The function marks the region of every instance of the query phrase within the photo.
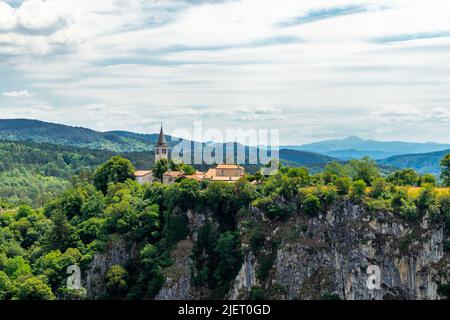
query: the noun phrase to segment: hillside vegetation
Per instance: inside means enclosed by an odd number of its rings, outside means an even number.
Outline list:
[[[410,172],[399,174],[387,179],[382,178],[374,162],[367,159],[342,165],[335,163],[328,165],[323,173],[310,174],[306,168],[281,167],[279,172],[269,177],[249,175],[235,184],[198,182],[187,178],[169,186],[158,183],[140,186],[132,178],[134,168],[129,160],[119,157],[114,157],[97,168],[92,177],[81,177],[61,195],[50,200],[39,210],[22,205],[16,212],[0,213],[0,299],[82,299],[88,296],[99,299],[142,299],[153,298],[165,284],[167,275],[175,272],[172,249],[191,232],[188,228],[188,211],[213,217],[214,224],[206,221],[198,231],[198,237],[193,246],[192,284],[200,298],[224,298],[243,263],[244,252],[238,219],[262,212],[267,219],[261,223],[275,223],[297,216],[306,219],[315,219],[338,201],[357,204],[373,214],[389,212],[405,223],[417,226],[425,215],[429,215],[434,223],[445,224],[447,242],[450,218],[450,196],[447,192],[437,195],[430,177],[421,177],[416,181]],[[90,265],[96,255],[106,251],[121,238],[132,253],[136,252],[130,263],[110,265],[97,284],[104,289],[99,297],[82,289],[77,290],[66,287],[66,270],[69,265],[78,264],[84,272],[92,272]],[[251,248],[256,252],[265,245],[265,236],[258,225],[246,225]],[[258,276],[265,280],[273,265],[272,251],[262,251]],[[404,186],[412,181],[422,186],[417,195],[411,198]],[[262,298],[265,293],[255,287],[250,296]],[[277,243],[272,243],[271,250],[276,250]],[[405,251],[411,241],[404,244]],[[442,290],[449,284],[442,283]]]

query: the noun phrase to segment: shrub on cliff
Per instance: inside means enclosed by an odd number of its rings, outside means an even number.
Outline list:
[[[336,178],[335,184],[337,193],[340,195],[346,195],[349,193],[351,186],[352,181],[351,178],[347,177],[342,177],[337,179]]]
[[[316,195],[312,194],[307,194],[303,201],[302,206],[303,204],[303,209],[304,213],[310,217],[314,217],[318,216],[318,215],[321,210],[321,205],[320,200]]]
[[[358,202],[362,201],[366,193],[367,184],[366,183],[364,180],[358,180],[354,182],[353,182],[351,194],[351,199],[354,201]]]
[[[437,202],[437,193],[435,189],[432,185],[426,185],[420,192],[417,201],[417,207],[421,210],[423,211],[432,209],[436,206]]]

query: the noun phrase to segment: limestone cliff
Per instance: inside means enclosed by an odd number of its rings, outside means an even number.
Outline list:
[[[335,202],[331,208],[316,218],[296,216],[283,223],[276,224],[264,222],[266,234],[270,234],[266,242],[273,241],[277,243],[273,253],[273,265],[266,271],[267,276],[259,281],[254,276],[262,257],[269,255],[264,247],[260,252],[253,252],[248,246],[245,262],[232,288],[232,298],[247,297],[252,287],[261,287],[268,294],[268,298],[285,299],[317,299],[331,297],[345,299],[439,299],[437,288],[439,283],[447,282],[449,269],[448,256],[443,253],[443,227],[441,223],[433,223],[428,215],[424,216],[421,224],[407,223],[397,218],[392,213],[386,212],[369,213],[363,206],[355,205],[348,201]],[[367,289],[367,268],[372,265],[378,266],[381,271],[381,289]]]
[[[433,221],[427,213],[419,222],[413,223],[401,219],[389,212],[371,212],[362,205],[358,205],[346,200],[339,200],[314,218],[299,214],[293,214],[285,221],[270,221],[266,219],[264,213],[255,207],[251,209],[252,213],[238,219],[238,228],[241,234],[244,257],[242,266],[228,293],[225,297],[229,299],[241,299],[248,298],[257,287],[264,294],[264,298],[275,299],[439,299],[438,284],[448,282],[450,266],[448,254],[443,251],[444,236],[443,223]],[[189,250],[184,250],[175,260],[176,277],[170,279],[158,295],[157,299],[183,299],[203,297],[191,283],[192,263]],[[381,273],[381,289],[367,289],[367,268],[372,265],[379,266]],[[199,225],[206,220],[204,215],[197,217],[195,213],[188,212],[191,230],[197,230]],[[251,234],[256,225],[264,236],[257,246],[252,239]]]

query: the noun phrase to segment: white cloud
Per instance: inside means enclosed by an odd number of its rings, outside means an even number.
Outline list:
[[[3,96],[10,97],[29,97],[33,95],[33,94],[26,90],[22,90],[20,91],[16,91],[2,92]]]
[[[141,131],[156,131],[160,120],[175,128],[198,119],[206,119],[212,126],[279,126],[286,134],[280,138],[289,143],[354,134],[377,138],[403,137],[409,140],[447,140],[450,133],[448,122],[450,110],[448,52],[450,37],[442,36],[450,32],[450,4],[444,0],[367,0],[363,1],[333,0],[285,0],[281,3],[274,0],[197,1],[35,0],[25,0],[21,5],[14,8],[0,1],[0,83],[5,83],[1,72],[7,69],[6,79],[14,77],[15,82],[46,98],[54,109],[39,113],[49,120],[63,122],[69,118],[78,124],[106,129],[116,128]],[[368,8],[353,14],[329,15],[337,8],[356,5]],[[282,25],[286,21],[302,21],[301,17],[324,14],[310,23]],[[3,106],[0,100],[0,109],[9,107],[10,99]],[[0,84],[0,92],[9,90]]]

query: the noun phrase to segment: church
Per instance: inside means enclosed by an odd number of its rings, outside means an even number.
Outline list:
[[[183,178],[192,179],[199,181],[207,180],[208,181],[221,181],[233,183],[244,177],[245,172],[244,168],[236,164],[219,164],[215,168],[211,168],[206,172],[197,171],[191,175],[186,175],[181,171],[174,171],[170,170],[164,173],[163,176],[162,183],[168,185],[175,183],[179,179]],[[159,161],[163,159],[169,160],[169,148],[163,130],[162,124],[160,131],[154,150],[155,154],[155,164]],[[135,172],[135,179],[139,184],[152,183],[160,180],[154,177],[152,170],[139,170]]]

